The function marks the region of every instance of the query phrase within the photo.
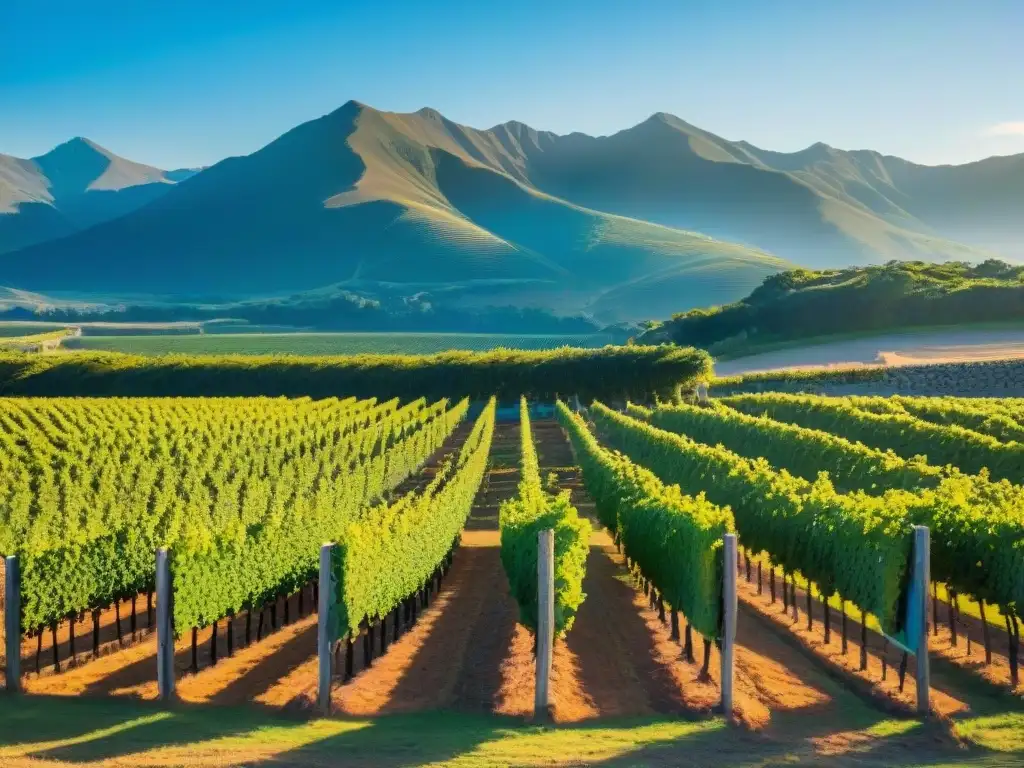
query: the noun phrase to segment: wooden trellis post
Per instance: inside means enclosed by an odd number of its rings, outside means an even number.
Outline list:
[[[735,647],[737,605],[737,534],[730,533],[724,535],[723,627],[721,654],[721,679],[722,709],[727,717],[731,717],[733,706]]]
[[[915,641],[917,698],[919,714],[927,714],[930,710],[930,677],[928,647],[929,640],[927,627],[928,609],[928,600],[930,585],[930,532],[927,526],[914,526],[914,563],[912,593],[915,603],[910,609],[917,620],[907,623],[917,637],[911,639]]]
[[[174,660],[173,611],[172,584],[168,548],[159,548],[156,554],[157,627],[157,645],[158,687],[160,700],[166,702],[173,698],[175,685]]]
[[[5,557],[5,619],[4,623],[6,664],[5,672],[6,682],[6,690],[10,693],[18,693],[21,689],[20,663],[21,659],[21,635],[20,572],[18,556]]]
[[[332,555],[335,544],[326,542],[321,546],[320,553],[318,595],[318,711],[324,715],[330,714],[331,700],[331,683],[333,671],[333,651],[332,622],[334,618],[332,607],[334,596],[334,588],[332,574]],[[352,658],[350,652],[348,658]]]
[[[550,698],[550,677],[552,662],[554,627],[554,543],[553,529],[538,531],[538,611],[535,702],[535,717],[545,717],[549,714]]]

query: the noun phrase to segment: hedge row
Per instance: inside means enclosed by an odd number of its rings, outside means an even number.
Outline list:
[[[550,401],[559,394],[618,400],[625,397],[674,396],[680,387],[710,374],[711,362],[707,353],[690,348],[638,346],[606,347],[599,349],[564,348],[540,351],[495,350],[487,352],[450,352],[426,356],[398,355],[366,355],[319,357],[287,356],[208,356],[174,355],[152,357],[86,352],[48,356],[0,352],[0,392],[7,395],[84,396],[246,396],[269,395],[325,397],[346,395],[364,398],[461,398],[515,400],[522,396]]]

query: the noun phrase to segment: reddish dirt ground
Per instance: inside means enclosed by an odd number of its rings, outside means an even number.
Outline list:
[[[212,626],[197,632],[199,673],[192,673],[191,635],[187,634],[177,641],[175,647],[175,665],[178,679],[177,690],[182,699],[188,701],[206,701],[219,691],[214,684],[206,693],[196,682],[201,679],[227,679],[232,673],[241,675],[246,659],[260,658],[280,647],[298,631],[310,624],[315,628],[315,615],[299,619],[298,594],[289,597],[289,626],[283,626],[284,600],[278,600],[277,614],[279,623],[277,631],[271,628],[270,609],[264,611],[263,641],[257,643],[258,615],[254,614],[251,630],[253,643],[245,648],[245,614],[236,617],[233,622],[234,653],[228,657],[226,621],[218,622],[218,664],[210,666]],[[63,695],[93,694],[100,695],[130,695],[148,699],[156,698],[156,634],[150,634],[144,639],[119,650],[116,645],[101,657],[78,665],[59,674],[29,675],[22,681],[27,692]],[[308,612],[312,603],[310,592],[307,588],[303,602],[304,612]],[[241,702],[244,698],[222,699]]]
[[[832,629],[830,643],[825,643],[822,605],[818,599],[813,600],[814,627],[807,629],[806,594],[803,589],[796,589],[798,617],[794,622],[792,608],[784,612],[781,594],[781,579],[777,579],[777,601],[772,604],[766,575],[762,594],[758,595],[756,575],[750,584],[742,576],[738,581],[739,598],[748,613],[757,615],[763,622],[774,626],[813,659],[844,681],[853,690],[872,698],[884,707],[903,712],[916,711],[915,657],[909,656],[904,688],[900,692],[898,671],[902,652],[870,628],[867,633],[867,669],[860,669],[861,625],[851,618],[847,619],[848,650],[843,654],[841,642],[841,612],[830,609]],[[943,719],[965,716],[971,712],[973,703],[981,698],[996,699],[1009,693],[1008,672],[1005,658],[994,656],[992,665],[983,671],[984,656],[977,645],[972,645],[973,656],[966,658],[966,644],[962,637],[957,648],[950,647],[948,628],[941,628],[938,637],[933,636],[930,643],[931,669],[931,709]],[[970,672],[977,673],[972,683]],[[985,687],[986,680],[993,684]]]
[[[152,603],[152,611],[147,613],[147,596],[143,593],[100,612],[97,623],[91,611],[74,624],[75,643],[73,659],[71,651],[71,623],[66,621],[57,626],[57,651],[60,671],[86,663],[97,657],[118,651],[145,639],[153,631],[151,623],[155,621],[155,598]],[[21,662],[22,674],[26,676],[49,675],[55,673],[53,647],[53,631],[47,627],[40,635],[24,636],[21,645]],[[98,645],[94,651],[94,629],[96,622],[100,628]],[[132,609],[133,601],[136,613],[133,632]],[[117,614],[120,613],[120,639],[118,635]]]
[[[773,618],[779,627],[788,627],[806,645],[828,658],[840,668],[865,683],[874,694],[905,709],[916,709],[916,694],[911,690],[914,686],[915,662],[913,656],[909,657],[904,692],[898,691],[898,669],[903,653],[875,631],[868,631],[869,669],[862,673],[859,666],[861,627],[852,617],[848,619],[848,653],[842,657],[840,637],[841,612],[834,608],[830,609],[832,629],[831,644],[824,644],[823,608],[817,596],[813,601],[814,629],[807,631],[806,591],[797,588],[797,606],[799,621],[792,621],[792,608],[788,618],[782,617],[781,572],[776,577],[778,599],[772,606],[767,571],[763,575],[763,595],[757,595],[756,564],[752,568],[752,581],[747,584],[741,563],[738,585],[741,600],[747,599],[751,607]],[[940,601],[938,632],[931,622],[933,615],[929,609],[930,634],[929,639],[929,653],[933,660],[942,660],[992,686],[994,694],[1001,690],[1011,692],[1007,632],[1000,633],[993,627],[990,633],[992,652],[991,663],[986,664],[982,641],[983,631],[979,619],[961,614],[956,621],[958,634],[957,646],[953,645],[946,604]],[[940,679],[933,682],[933,689],[939,690],[932,707],[942,714],[966,711],[969,694],[958,693]],[[1017,693],[1024,692],[1023,682],[1017,689]],[[883,657],[886,679],[882,681]]]
[[[949,621],[949,603],[940,600],[937,604],[937,622],[933,604],[929,611],[930,626],[932,630],[930,651],[958,666],[970,671],[989,682],[1009,689],[1011,681],[1009,658],[1010,646],[1009,633],[989,622],[989,644],[992,660],[986,664],[984,641],[984,629],[982,619],[959,612],[954,619],[957,635],[955,644]],[[1018,693],[1024,694],[1024,682],[1018,685]],[[1024,656],[1020,660],[1024,666]]]

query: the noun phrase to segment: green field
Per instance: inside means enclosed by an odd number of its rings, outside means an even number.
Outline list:
[[[557,335],[436,333],[245,333],[228,334],[85,336],[71,340],[64,345],[70,349],[87,349],[153,355],[176,353],[262,355],[271,354],[328,355],[370,353],[393,354],[430,354],[450,350],[485,351],[501,347],[528,350],[552,349],[563,346],[586,347],[599,347],[612,342],[611,337],[601,334]]]
[[[0,323],[0,338],[4,338],[28,336],[56,331],[66,328],[66,324],[51,323],[27,321],[6,321]]]

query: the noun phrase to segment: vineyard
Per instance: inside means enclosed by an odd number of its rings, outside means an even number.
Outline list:
[[[183,361],[96,357],[81,389],[108,397],[33,396],[72,386],[71,363],[6,361],[6,376],[26,393],[0,399],[0,549],[5,556],[4,663],[7,691],[24,690],[25,710],[114,700],[155,712],[175,701],[224,710],[253,703],[272,713],[369,719],[386,734],[390,719],[450,712],[556,722],[551,738],[567,738],[597,719],[639,749],[649,740],[683,740],[667,760],[747,761],[902,763],[901,753],[929,762],[1024,758],[1024,689],[1020,677],[1020,615],[1024,592],[1024,403],[1010,399],[733,394],[700,404],[678,394],[707,368],[701,356],[581,351],[575,355],[538,352],[386,362]],[[581,761],[605,759],[599,729],[571,748]],[[0,760],[51,758],[0,737]],[[191,397],[137,396],[137,389],[186,383]],[[645,395],[626,372],[639,364],[656,376]],[[532,739],[536,733],[502,722],[508,739]],[[283,764],[307,764],[305,754],[284,749]],[[170,748],[168,764],[201,760]],[[304,371],[313,396],[295,396]],[[603,379],[591,371],[601,359],[610,363]],[[85,747],[63,757],[93,759]]]

